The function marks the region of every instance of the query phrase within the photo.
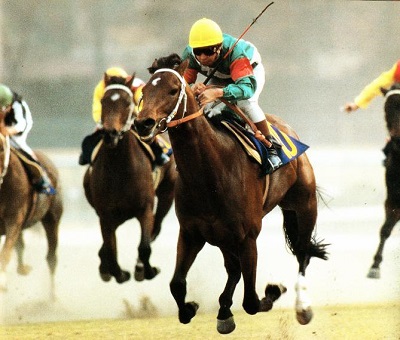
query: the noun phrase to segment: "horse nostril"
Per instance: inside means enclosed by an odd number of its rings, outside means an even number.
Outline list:
[[[143,125],[146,128],[150,128],[154,127],[155,124],[155,120],[151,118],[148,118],[144,120]]]

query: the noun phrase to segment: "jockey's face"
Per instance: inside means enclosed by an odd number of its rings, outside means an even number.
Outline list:
[[[200,63],[201,64],[205,66],[212,66],[218,58],[220,53],[221,47],[217,48],[213,47],[210,47],[206,48],[198,48],[193,50],[194,54],[196,58]]]
[[[11,108],[12,108],[12,104],[11,104],[7,106],[0,107],[0,112],[3,114],[8,114],[6,113],[10,112]]]

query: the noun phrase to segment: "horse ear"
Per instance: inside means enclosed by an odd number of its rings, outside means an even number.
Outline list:
[[[107,84],[110,82],[110,78],[111,78],[105,71],[104,76],[103,78],[106,85]]]
[[[125,83],[126,86],[130,88],[131,88],[136,75],[135,71],[130,77],[128,77]]]
[[[382,87],[380,89],[383,95],[385,96],[388,91],[388,90]]]
[[[176,69],[179,74],[183,76],[184,72],[188,66],[189,62],[189,59],[184,60],[180,65],[179,65],[177,69]]]

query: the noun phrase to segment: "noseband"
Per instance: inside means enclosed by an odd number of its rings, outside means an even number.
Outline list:
[[[0,188],[4,180],[4,178],[7,173],[8,168],[10,160],[11,150],[10,144],[10,140],[8,135],[4,136],[4,135],[0,133],[1,144],[2,143],[4,147],[4,158],[2,163],[3,167],[3,169],[0,175]]]
[[[111,136],[114,137],[118,137],[118,139],[122,139],[124,133],[130,130],[134,120],[133,113],[135,105],[134,106],[133,98],[133,94],[131,90],[126,86],[121,84],[112,84],[107,86],[104,90],[104,95],[107,91],[114,90],[121,90],[125,92],[129,95],[131,102],[129,110],[129,114],[127,119],[124,125],[121,130],[116,132],[115,136]]]

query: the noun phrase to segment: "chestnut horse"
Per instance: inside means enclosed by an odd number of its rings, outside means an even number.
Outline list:
[[[176,177],[175,163],[172,156],[170,162],[152,172],[152,162],[141,141],[136,137],[131,129],[134,107],[131,88],[134,76],[126,84],[125,79],[117,77],[109,77],[105,74],[106,86],[104,96],[102,100],[102,117],[103,131],[102,144],[95,159],[84,174],[84,187],[87,200],[95,210],[99,218],[103,242],[99,255],[101,263],[99,269],[100,275],[103,281],[109,281],[113,276],[119,284],[130,279],[130,273],[120,268],[117,259],[117,250],[116,229],[126,221],[136,217],[140,223],[141,231],[141,238],[138,250],[139,255],[135,269],[135,279],[139,281],[146,279],[150,280],[158,274],[159,269],[150,265],[151,243],[157,236],[161,229],[161,223],[171,207],[174,196],[174,184]],[[157,198],[157,208],[154,215],[155,198]],[[157,173],[158,180],[152,180]]]
[[[170,285],[171,292],[178,306],[180,322],[186,324],[195,316],[199,305],[195,302],[185,302],[187,274],[197,255],[206,243],[219,247],[222,253],[228,277],[225,288],[219,298],[220,307],[217,318],[217,330],[224,335],[236,329],[231,308],[235,288],[242,275],[244,282],[243,308],[249,314],[271,310],[273,302],[286,289],[276,285],[267,285],[264,299],[259,299],[255,289],[257,261],[257,249],[256,240],[262,226],[262,218],[278,204],[282,209],[287,243],[299,262],[296,307],[297,319],[302,324],[307,324],[312,319],[312,310],[308,296],[305,275],[306,269],[312,256],[326,259],[325,245],[316,242],[312,237],[317,216],[317,204],[316,185],[313,170],[305,153],[267,177],[260,175],[259,165],[251,160],[234,137],[223,128],[210,124],[200,108],[192,91],[182,76],[187,66],[186,60],[175,69],[158,69],[143,88],[143,106],[135,121],[135,126],[142,139],[149,142],[159,133],[168,128],[169,135],[177,164],[178,176],[176,187],[175,207],[180,226],[175,269]],[[296,136],[293,130],[276,117],[268,116],[278,127],[288,134]]]
[[[384,105],[386,123],[390,138],[384,150],[386,156],[385,165],[386,171],[385,176],[387,191],[387,197],[385,201],[385,220],[380,230],[380,240],[378,248],[374,256],[374,260],[367,276],[370,278],[380,278],[380,265],[383,259],[383,251],[386,240],[388,239],[394,227],[400,219],[400,131],[400,84],[395,84],[388,90],[382,89],[382,93],[386,96],[385,107]]]
[[[38,159],[47,171],[56,191],[56,195],[41,194],[34,190],[24,165],[10,145],[9,137],[5,127],[5,115],[0,113],[0,235],[5,235],[5,240],[0,255],[0,289],[7,290],[7,284],[6,269],[10,260],[13,248],[16,247],[18,258],[18,274],[27,275],[31,268],[24,263],[23,256],[24,249],[23,230],[41,222],[45,230],[48,244],[47,261],[51,279],[51,288],[50,295],[53,300],[55,296],[54,278],[57,262],[57,257],[56,253],[58,242],[59,225],[63,210],[63,205],[57,169],[50,159],[41,152],[35,151]]]

